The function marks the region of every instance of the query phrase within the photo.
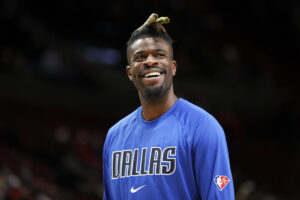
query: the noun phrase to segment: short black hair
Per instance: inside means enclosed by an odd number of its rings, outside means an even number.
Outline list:
[[[167,42],[170,46],[173,52],[173,41],[169,34],[167,33],[162,24],[155,22],[154,23],[144,26],[141,27],[132,32],[132,33],[127,43],[127,56],[128,62],[130,61],[128,55],[132,44],[137,40],[143,38],[150,37],[155,38],[160,38]]]

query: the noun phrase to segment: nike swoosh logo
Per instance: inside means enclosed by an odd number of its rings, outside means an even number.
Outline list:
[[[142,185],[144,186],[141,186],[135,189],[134,188],[132,185],[131,189],[131,193],[135,193],[147,185]]]

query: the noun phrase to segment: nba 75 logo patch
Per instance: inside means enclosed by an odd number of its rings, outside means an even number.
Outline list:
[[[217,175],[214,179],[214,181],[217,187],[221,192],[229,182],[230,181],[228,177],[226,176]]]

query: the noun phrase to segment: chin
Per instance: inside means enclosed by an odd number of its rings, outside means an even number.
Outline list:
[[[166,95],[168,90],[164,87],[162,85],[160,86],[150,87],[144,88],[143,93],[143,97],[148,100],[152,101],[156,101],[160,99]]]

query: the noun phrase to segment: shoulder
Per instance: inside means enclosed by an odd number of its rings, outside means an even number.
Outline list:
[[[203,109],[187,101],[184,101],[184,106],[182,106],[180,113],[182,114],[178,115],[179,119],[180,117],[182,122],[186,123],[186,129],[191,137],[192,146],[195,148],[205,149],[210,148],[211,150],[219,148],[221,146],[226,147],[226,141],[225,134],[223,129],[217,120],[209,113]]]
[[[135,122],[137,118],[137,114],[139,109],[138,107],[136,110],[131,113],[120,120],[112,126],[109,130],[107,134],[109,135],[114,134],[120,130],[125,128],[125,129]]]
[[[182,99],[179,100],[181,100],[181,104],[180,105],[174,114],[177,119],[185,126],[187,126],[191,128],[193,128],[204,126],[210,125],[208,126],[220,125],[217,121],[212,115],[202,108],[186,100]]]
[[[114,140],[118,135],[123,133],[133,125],[137,118],[137,116],[138,110],[141,108],[137,108],[136,110],[131,113],[120,120],[111,127],[108,131],[105,139],[105,143],[104,146],[110,146],[113,139]]]

